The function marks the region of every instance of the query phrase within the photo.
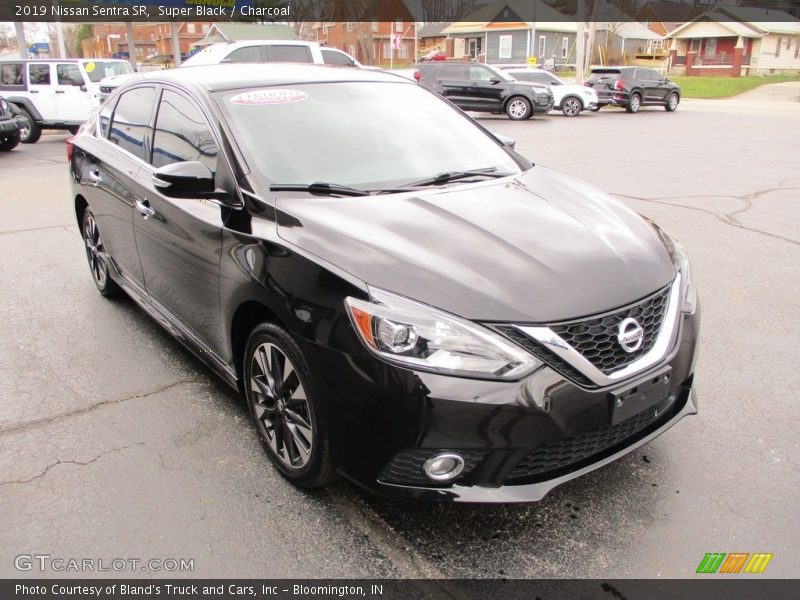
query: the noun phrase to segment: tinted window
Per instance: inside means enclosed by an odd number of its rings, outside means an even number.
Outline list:
[[[240,48],[232,52],[225,58],[223,62],[246,63],[258,63],[263,62],[260,47],[256,46],[250,46],[246,47]]]
[[[50,85],[50,64],[29,64],[29,83],[33,85]]]
[[[121,95],[116,106],[110,131],[109,140],[142,160],[146,160],[146,150],[145,141],[149,132],[149,122],[156,95],[155,89],[150,87],[131,90]]]
[[[60,85],[73,85],[77,83],[83,86],[84,80],[79,68],[76,64],[58,64],[56,67],[57,83]]]
[[[308,48],[301,46],[290,46],[275,45],[267,47],[269,59],[269,62],[285,62],[308,63],[313,62]]]
[[[0,65],[0,84],[9,86],[16,85],[23,85],[22,70],[22,63],[10,63]]]
[[[475,81],[488,81],[495,75],[487,69],[477,66],[469,66],[469,76],[470,80]]]
[[[521,81],[525,81],[539,83],[547,85],[553,84],[553,79],[548,75],[544,73],[522,72],[512,72],[511,75],[517,79]]]
[[[353,66],[354,62],[349,57],[343,53],[331,50],[321,49],[324,64],[326,64]]]
[[[121,74],[133,73],[133,69],[129,62],[114,61],[116,62],[97,60],[99,61],[83,61],[84,68],[92,82],[100,82],[103,78]]]
[[[438,75],[439,77],[449,79],[467,79],[466,70],[465,65],[447,65],[442,68]]]
[[[152,163],[156,168],[173,163],[196,160],[204,163],[212,172],[216,172],[217,155],[218,149],[208,124],[200,111],[184,97],[172,91],[164,91],[159,107],[153,145]]]
[[[104,138],[108,137],[114,105],[115,103],[111,102],[104,105],[99,114],[99,130],[98,135]]]
[[[602,80],[615,81],[621,78],[621,72],[614,70],[594,70],[590,75],[588,79],[589,82],[597,82]]]
[[[662,76],[658,72],[653,69],[641,69],[637,71],[639,78],[650,81],[662,81]]]

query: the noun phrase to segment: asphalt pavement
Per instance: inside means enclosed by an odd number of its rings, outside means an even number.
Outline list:
[[[800,560],[800,476],[798,464],[800,298],[800,111],[796,104],[771,102],[769,110],[741,101],[684,101],[675,114],[651,108],[633,116],[615,108],[570,119],[554,114],[518,124],[501,117],[479,117],[484,126],[517,140],[517,150],[537,163],[587,180],[658,222],[688,246],[703,307],[700,357],[695,381],[701,412],[620,461],[559,487],[537,505],[469,506],[389,501],[366,495],[344,483],[311,493],[295,490],[272,469],[249,422],[244,403],[128,299],[108,301],[97,294],[89,274],[70,199],[63,135],[53,135],[0,156],[0,511],[0,577],[82,574],[16,570],[13,560],[21,554],[45,554],[61,558],[194,559],[194,570],[179,575],[200,577],[691,577],[706,552],[773,552],[766,574],[772,577],[797,577]],[[100,575],[162,577],[176,572],[127,570]]]

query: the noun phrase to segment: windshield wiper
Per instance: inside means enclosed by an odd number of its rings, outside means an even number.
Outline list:
[[[449,182],[476,176],[482,176],[499,178],[508,176],[513,174],[506,172],[498,172],[496,167],[477,169],[468,170],[443,172],[429,178],[410,183],[407,187],[437,185]]]
[[[320,182],[315,182],[308,184],[276,184],[270,186],[270,191],[293,191],[308,192],[315,195],[329,195],[352,196],[366,196],[371,195],[369,191],[359,189],[332,183]]]

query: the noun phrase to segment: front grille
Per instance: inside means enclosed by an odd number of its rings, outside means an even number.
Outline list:
[[[537,447],[522,459],[507,476],[506,483],[520,482],[520,480],[529,480],[543,479],[545,475],[555,476],[557,471],[562,471],[623,443],[641,432],[655,421],[658,407],[653,407],[616,425],[603,427],[565,439],[545,443]]]
[[[409,485],[419,485],[429,487],[448,485],[465,477],[486,457],[487,451],[471,450],[460,450],[454,451],[464,459],[464,469],[458,478],[444,484],[429,480],[423,470],[424,463],[433,456],[448,450],[430,449],[416,449],[399,452],[395,457],[384,469],[378,479],[382,482]]]
[[[669,299],[671,285],[631,306],[604,316],[555,325],[550,325],[550,329],[606,375],[625,367],[647,353],[655,341],[660,330]],[[643,343],[639,349],[630,353],[623,350],[617,339],[620,322],[627,318],[633,318],[641,325],[644,331]]]

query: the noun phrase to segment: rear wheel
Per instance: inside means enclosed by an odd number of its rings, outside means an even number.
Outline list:
[[[24,144],[28,144],[37,142],[40,139],[42,131],[40,127],[35,122],[30,113],[25,108],[19,108],[20,112],[27,120],[27,125],[20,130],[20,141]]]
[[[677,93],[674,92],[669,95],[665,104],[665,110],[669,112],[673,112],[677,109],[679,102],[679,98]]]
[[[631,113],[635,113],[639,112],[641,105],[641,97],[639,93],[634,93],[630,96],[628,104],[626,108],[627,112]]]
[[[20,142],[20,135],[18,132],[8,136],[0,141],[0,151],[9,151],[15,148]]]
[[[526,99],[520,96],[514,96],[507,102],[505,110],[508,117],[512,120],[523,120],[532,117],[532,107],[530,102]]]
[[[102,295],[107,297],[118,295],[121,291],[119,287],[109,274],[108,265],[109,257],[106,251],[95,219],[91,211],[87,208],[84,212],[82,222],[82,232],[87,258],[94,283]]]
[[[563,114],[568,117],[571,117],[579,115],[583,108],[582,102],[576,97],[570,95],[570,97],[563,99],[561,105],[561,109]]]
[[[244,387],[249,408],[260,437],[272,462],[285,478],[297,486],[310,488],[325,485],[335,477],[331,459],[322,407],[311,371],[297,344],[285,330],[273,324],[263,323],[253,330],[247,343],[244,358]]]

